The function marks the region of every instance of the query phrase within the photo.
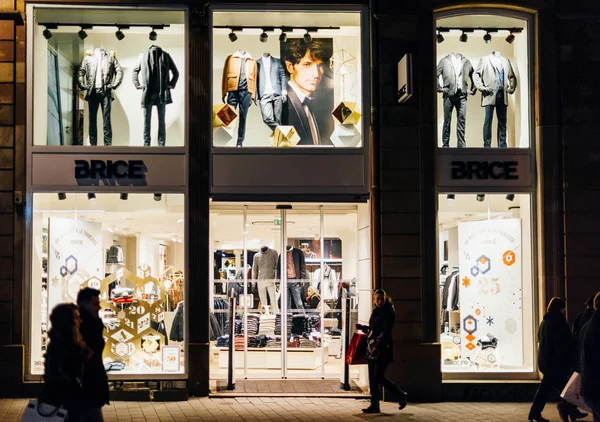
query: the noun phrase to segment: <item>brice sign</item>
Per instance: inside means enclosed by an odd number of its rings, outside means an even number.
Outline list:
[[[144,179],[147,169],[143,160],[119,160],[115,161],[109,160],[75,160],[74,176],[76,180],[85,179]]]
[[[518,169],[519,162],[515,161],[470,161],[451,161],[451,180],[474,180],[472,179],[483,180],[491,179],[494,180],[519,180]]]

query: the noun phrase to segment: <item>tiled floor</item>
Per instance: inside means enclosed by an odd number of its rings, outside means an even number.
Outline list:
[[[115,402],[104,408],[105,422],[129,421],[134,422],[177,421],[249,421],[253,422],[276,421],[384,421],[481,422],[502,421],[506,422],[527,421],[528,403],[457,403],[411,404],[401,412],[395,404],[382,403],[382,415],[364,415],[360,409],[369,405],[365,400],[324,398],[278,398],[256,397],[254,398],[195,398],[185,402]],[[2,399],[0,403],[0,421],[18,421],[27,400]],[[552,421],[559,421],[555,405],[549,403],[543,415]],[[591,421],[591,416],[583,420]]]

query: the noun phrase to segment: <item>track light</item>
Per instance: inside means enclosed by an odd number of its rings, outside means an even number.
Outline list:
[[[515,38],[515,36],[512,31],[511,31],[509,35],[506,38],[506,42],[510,44],[512,44],[514,42]]]
[[[94,200],[96,199],[96,195],[93,193],[88,193],[87,196],[88,200]]]
[[[506,197],[507,200],[512,202],[513,200],[514,202],[515,195],[511,193],[509,194],[507,194]]]
[[[62,192],[60,192],[56,195],[58,196],[58,200],[65,200],[67,198],[66,193]]]
[[[158,40],[157,39],[157,34],[153,27],[152,30],[149,34],[149,40],[154,41]]]
[[[86,25],[85,26],[81,26],[80,29],[77,34],[78,34],[78,36],[81,40],[85,40],[86,39],[88,35],[85,30],[86,29],[90,29],[93,27]]]
[[[312,41],[312,37],[308,31],[304,34],[303,39],[305,43],[310,43]]]
[[[447,200],[451,200],[451,201],[455,200],[455,194],[447,194]]]
[[[154,193],[154,196],[153,197],[155,201],[161,201],[162,198],[162,194],[160,193]]]
[[[120,195],[120,199],[123,200],[128,200],[128,193],[121,193]]]
[[[232,30],[230,34],[229,33],[228,37],[231,42],[235,42],[238,38],[234,31]]]
[[[442,32],[438,32],[437,35],[437,42],[438,44],[443,42],[444,40],[444,38],[442,34],[440,33]]]
[[[259,37],[260,42],[264,42],[263,43],[268,41],[268,34],[263,30]]]
[[[50,30],[46,27],[47,28],[43,31],[43,35],[46,40],[49,40],[53,35]]]
[[[279,37],[279,42],[286,42],[287,40],[287,36],[286,32],[282,32]]]
[[[483,202],[485,198],[485,194],[477,194],[476,198],[478,202]]]
[[[115,32],[116,39],[120,41],[124,39],[125,37],[125,35],[120,28]]]
[[[463,31],[459,39],[460,42],[464,42],[465,44],[467,42],[468,38],[467,34]]]
[[[490,43],[492,39],[492,37],[490,33],[489,32],[485,32],[487,33],[483,36],[483,40],[486,42],[484,43]]]

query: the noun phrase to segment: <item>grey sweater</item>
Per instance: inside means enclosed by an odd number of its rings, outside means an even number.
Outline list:
[[[259,252],[254,256],[252,270],[252,279],[276,279],[276,272],[278,259],[278,255],[277,251],[269,248],[266,252]]]

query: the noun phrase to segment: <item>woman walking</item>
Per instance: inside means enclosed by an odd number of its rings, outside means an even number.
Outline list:
[[[371,402],[370,406],[362,410],[365,413],[379,413],[381,396],[380,389],[380,385],[391,391],[394,396],[399,398],[399,409],[401,410],[407,406],[407,394],[391,381],[385,377],[385,373],[388,366],[393,360],[393,348],[392,331],[395,320],[396,313],[391,299],[383,289],[377,289],[374,293],[374,307],[369,322],[369,326],[364,326],[357,324],[357,328],[369,333],[367,339],[368,343],[367,350],[369,381],[371,397]]]

